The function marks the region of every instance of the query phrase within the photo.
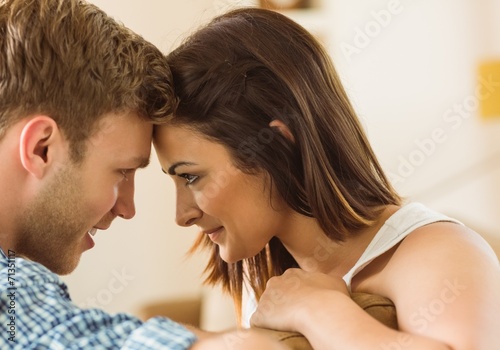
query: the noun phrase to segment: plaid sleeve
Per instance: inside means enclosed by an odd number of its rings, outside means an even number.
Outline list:
[[[182,350],[188,349],[196,341],[196,337],[184,327],[166,318],[158,317],[143,322],[130,315],[124,314],[109,315],[100,310],[91,309],[85,310],[79,309],[64,321],[58,324],[36,339],[31,339],[28,346],[24,345],[21,349],[59,349],[63,350],[74,349],[101,349],[146,350],[157,350],[161,349]]]
[[[2,328],[0,335],[0,349],[20,349],[55,350],[82,349],[109,350],[114,349],[137,350],[150,350],[165,349],[180,350],[188,349],[196,340],[195,335],[179,324],[165,318],[157,317],[144,322],[129,314],[121,313],[111,315],[99,309],[81,309],[71,302],[66,286],[57,276],[39,264],[21,259],[16,260],[15,289],[3,282],[7,280],[5,263],[0,272],[0,324]]]
[[[178,324],[168,319],[158,317],[151,319],[142,326],[134,330],[130,336],[127,339],[122,349],[125,350],[148,349],[188,349],[196,340],[195,336],[185,328]],[[164,331],[168,329],[168,332]]]

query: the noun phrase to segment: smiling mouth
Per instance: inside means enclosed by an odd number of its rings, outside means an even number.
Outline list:
[[[221,226],[215,229],[204,231],[202,232],[205,234],[213,241],[215,242],[223,230],[223,228],[225,227]]]
[[[205,231],[202,232],[205,234],[210,235],[222,229],[224,227],[222,226],[218,227],[217,228]]]

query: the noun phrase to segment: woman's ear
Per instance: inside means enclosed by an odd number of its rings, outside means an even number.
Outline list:
[[[296,142],[295,141],[294,137],[287,125],[283,122],[281,120],[275,119],[276,120],[272,120],[269,125],[272,128],[277,128],[281,134],[292,142]]]
[[[45,116],[36,116],[28,121],[24,126],[20,135],[20,160],[23,167],[31,174],[38,178],[42,178],[49,168],[54,162],[55,149],[61,145],[61,135],[57,124],[52,118]]]

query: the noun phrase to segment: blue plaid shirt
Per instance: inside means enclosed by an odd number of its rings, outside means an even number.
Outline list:
[[[144,322],[128,314],[120,314],[110,315],[99,309],[82,309],[72,303],[66,286],[59,277],[40,264],[18,257],[11,251],[4,253],[0,248],[0,349],[124,349],[129,350],[176,349],[188,349],[196,340],[195,335],[182,326],[166,318],[157,317]]]

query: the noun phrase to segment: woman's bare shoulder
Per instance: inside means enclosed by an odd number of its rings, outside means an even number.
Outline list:
[[[406,237],[394,252],[383,271],[382,288],[385,295],[395,302],[398,315],[398,322],[401,329],[414,333],[426,334],[430,336],[437,334],[448,344],[469,344],[492,344],[500,322],[497,316],[500,311],[500,303],[498,296],[500,289],[500,267],[499,260],[490,246],[479,234],[464,226],[448,222],[439,222],[419,228]]]
[[[492,263],[498,265],[498,258],[492,248],[480,234],[465,226],[452,222],[438,222],[417,228],[403,240],[393,255],[394,263],[400,259],[404,260],[408,258],[432,258],[432,261],[454,257],[461,261],[467,260],[469,258],[483,260],[485,264]]]

